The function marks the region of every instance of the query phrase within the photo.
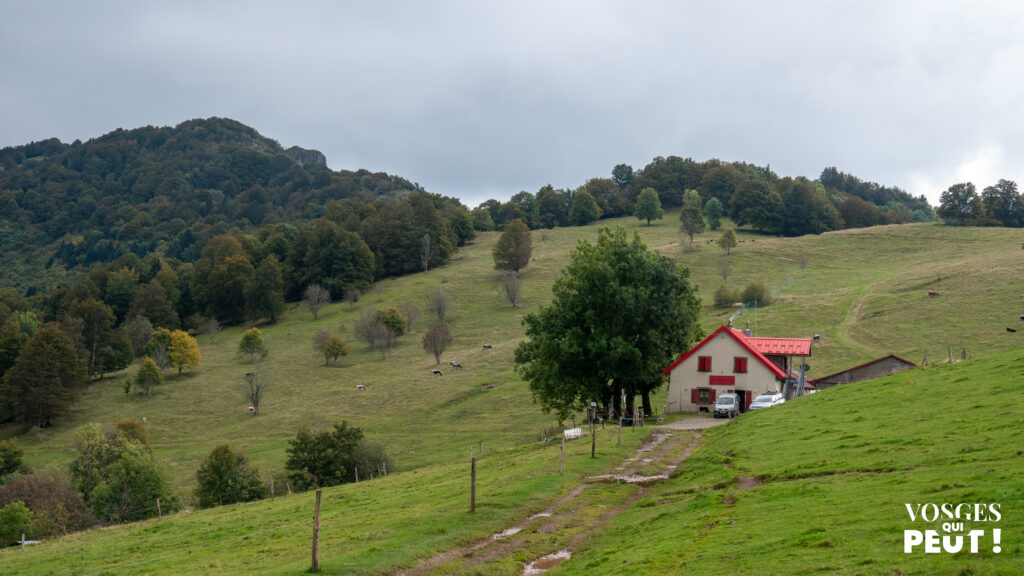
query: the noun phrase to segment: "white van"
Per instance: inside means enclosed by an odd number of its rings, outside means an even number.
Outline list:
[[[716,398],[713,414],[715,418],[722,417],[727,417],[731,418],[739,415],[739,400],[737,395],[733,393],[723,393]]]

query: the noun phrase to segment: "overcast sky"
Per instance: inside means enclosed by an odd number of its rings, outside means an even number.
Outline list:
[[[592,177],[607,176],[618,162],[641,168],[657,155],[767,163],[780,175],[817,177],[826,165],[936,201],[942,189],[968,179],[981,188],[1005,177],[1024,183],[1019,161],[1024,151],[1024,3],[909,1],[800,2],[558,1],[375,2],[68,2],[0,0],[0,148],[52,137],[87,140],[119,128],[176,124],[195,117],[233,117],[283,144],[322,150],[331,169],[367,169],[397,174],[473,206],[490,197],[504,200],[520,190],[535,192],[540,186],[576,187]]]

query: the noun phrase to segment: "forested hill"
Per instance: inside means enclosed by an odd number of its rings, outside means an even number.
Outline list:
[[[153,253],[187,262],[196,261],[205,242],[217,234],[246,232],[277,223],[296,224],[322,216],[327,205],[344,199],[360,205],[382,199],[400,200],[423,189],[404,178],[380,172],[330,170],[322,153],[297,147],[287,149],[249,127],[231,119],[213,118],[186,121],[174,127],[148,127],[115,131],[86,142],[62,143],[57,138],[0,150],[0,248],[7,271],[1,284],[24,289],[41,282],[41,266],[80,270],[96,262],[111,262],[126,254],[145,256]],[[21,273],[17,277],[9,272],[16,267]]]

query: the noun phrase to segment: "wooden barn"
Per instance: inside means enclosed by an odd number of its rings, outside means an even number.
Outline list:
[[[915,366],[914,363],[891,354],[890,355],[826,376],[812,380],[811,383],[819,390],[827,388],[835,385],[868,380],[896,373]]]
[[[667,412],[688,412],[709,411],[719,393],[732,392],[739,396],[741,409],[745,411],[755,396],[782,392],[787,380],[792,384],[800,377],[795,371],[811,353],[811,338],[770,338],[754,337],[730,326],[722,326],[682,356],[662,373],[670,377]]]

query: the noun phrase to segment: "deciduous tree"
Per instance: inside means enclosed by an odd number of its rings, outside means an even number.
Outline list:
[[[722,232],[717,241],[719,246],[725,251],[726,256],[730,255],[731,249],[736,247],[738,243],[737,236],[734,229],[728,228]]]
[[[201,354],[197,342],[194,337],[183,331],[176,330],[171,333],[171,341],[168,350],[168,358],[171,365],[176,368],[179,376],[184,368],[199,366],[201,361]]]
[[[502,280],[504,292],[513,307],[518,307],[520,297],[522,282],[520,278],[513,272],[505,272],[503,275]]]
[[[589,400],[606,404],[619,399],[619,389],[625,389],[628,400],[635,394],[642,394],[645,410],[650,410],[650,394],[664,382],[661,371],[700,335],[699,317],[700,303],[689,280],[689,273],[666,257],[648,250],[636,233],[630,241],[621,226],[615,230],[601,229],[596,245],[581,241],[570,255],[570,261],[554,284],[552,302],[524,319],[527,339],[515,350],[515,361],[534,396],[546,410],[553,410],[561,417],[584,407]],[[631,399],[626,409],[632,409]]]
[[[239,345],[239,353],[248,355],[251,362],[255,363],[263,359],[267,353],[261,331],[255,327],[251,327],[244,333]]]
[[[346,342],[341,338],[325,330],[321,330],[316,333],[314,337],[314,348],[318,355],[323,355],[326,367],[333,360],[336,364],[339,357],[348,355],[350,348]]]
[[[147,397],[151,397],[152,389],[156,386],[163,385],[163,377],[162,372],[153,359],[149,357],[145,357],[134,379],[134,384],[141,394]]]
[[[284,286],[281,269],[276,257],[273,255],[269,255],[255,268],[253,280],[244,288],[246,312],[250,319],[256,319],[267,318],[271,323],[275,323],[280,317],[284,310]]]
[[[522,220],[515,219],[507,223],[504,231],[499,238],[492,251],[496,270],[511,270],[517,273],[522,269],[527,266],[532,255],[532,240],[530,230]]]
[[[634,215],[641,220],[646,220],[648,225],[655,219],[661,219],[664,214],[657,191],[652,188],[645,188],[640,194],[637,200]]]
[[[717,198],[713,197],[708,199],[704,207],[704,215],[708,225],[711,230],[718,230],[721,225],[721,220],[723,213],[723,205]]]
[[[248,372],[243,376],[245,397],[248,402],[254,415],[259,414],[262,401],[266,393],[270,387],[270,381],[267,376],[254,368],[252,371]]]
[[[252,467],[250,462],[243,452],[237,451],[229,444],[221,444],[212,451],[200,466],[196,473],[196,486],[194,494],[198,507],[203,508],[256,500],[264,497],[265,490],[259,478],[258,471]]]
[[[288,441],[286,467],[289,472],[289,478],[297,490],[303,490],[331,486],[354,481],[353,454],[363,438],[363,433],[359,428],[351,427],[344,421],[339,425],[335,425],[333,431],[313,433],[306,427],[301,428],[294,439]]]
[[[428,296],[428,308],[436,317],[439,322],[446,322],[451,312],[452,304],[452,297],[438,286]]]
[[[705,228],[705,223],[703,215],[702,204],[699,193],[695,190],[687,190],[684,196],[680,215],[681,229],[683,233],[687,235],[692,247],[694,235],[703,232]]]
[[[229,324],[237,324],[245,320],[245,291],[255,273],[249,257],[237,239],[230,236],[216,236],[210,240],[202,250],[202,256],[195,264],[195,289],[197,302],[205,313]]]
[[[952,225],[970,225],[975,223],[983,216],[983,207],[974,185],[969,182],[952,185],[940,195],[940,206],[937,211],[938,216],[942,218],[944,223]]]
[[[314,319],[318,319],[319,311],[327,304],[331,302],[330,292],[318,284],[311,284],[303,291],[303,304],[311,313]],[[346,297],[348,296],[349,292],[346,292]]]
[[[593,196],[585,190],[579,190],[574,194],[569,213],[569,219],[572,224],[579,226],[588,224],[600,218],[603,213]]]
[[[436,365],[440,363],[440,356],[447,348],[452,343],[453,339],[448,324],[441,322],[434,322],[424,335],[422,342],[424,350],[432,354],[435,358]]]

